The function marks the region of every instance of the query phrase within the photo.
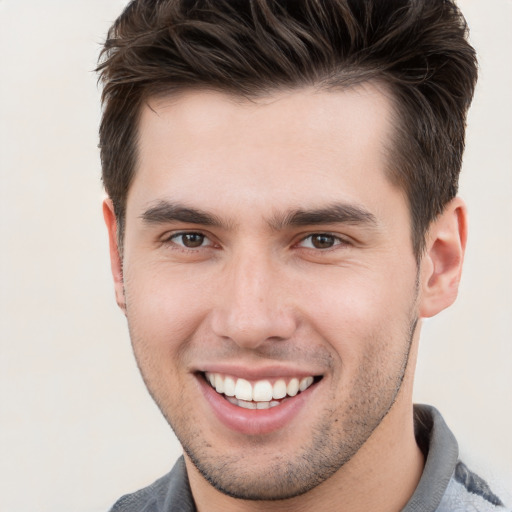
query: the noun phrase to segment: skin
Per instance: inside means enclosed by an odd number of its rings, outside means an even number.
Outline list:
[[[110,237],[111,256],[117,301],[127,317],[134,352],[147,387],[183,445],[191,487],[198,510],[341,510],[397,511],[405,505],[420,479],[424,460],[414,440],[412,413],[412,384],[421,320],[447,307],[456,297],[466,238],[466,211],[460,199],[453,200],[427,233],[427,249],[418,267],[412,248],[410,218],[406,198],[386,177],[386,148],[392,143],[391,104],[384,90],[369,84],[343,91],[323,92],[307,89],[277,93],[253,102],[209,91],[189,91],[171,97],[153,98],[141,113],[138,166],[128,196],[122,265],[116,242],[116,221],[109,199],[103,208]],[[218,419],[204,393],[201,372],[221,369],[234,376],[296,374],[321,376],[286,424],[269,432],[237,432]]]

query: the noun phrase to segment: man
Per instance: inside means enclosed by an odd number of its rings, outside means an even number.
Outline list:
[[[160,1],[132,1],[110,30],[99,68],[104,88],[104,110],[100,136],[104,183],[109,196],[104,204],[117,302],[127,317],[134,352],[146,386],[183,446],[184,454],[170,473],[147,488],[119,499],[112,511],[342,510],[347,511],[477,511],[506,510],[487,484],[459,461],[456,441],[435,408],[412,405],[412,388],[421,321],[447,308],[456,298],[466,241],[466,209],[456,193],[464,143],[465,120],[477,76],[475,53],[467,42],[465,21],[455,6],[446,0]]]

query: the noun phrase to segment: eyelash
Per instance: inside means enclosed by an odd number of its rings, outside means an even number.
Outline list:
[[[163,243],[168,243],[172,244],[179,249],[185,251],[190,251],[194,252],[200,249],[211,247],[215,245],[207,235],[198,231],[181,231],[183,232],[173,233],[166,237]],[[345,246],[349,244],[347,240],[331,233],[325,232],[318,232],[316,233],[312,233],[300,239],[296,246],[317,252],[326,252],[334,249],[339,246]],[[183,242],[183,236],[196,236],[201,237],[201,244],[194,247],[187,247]],[[313,240],[316,237],[323,237],[332,241],[332,245],[325,247],[315,247]],[[303,245],[309,240],[311,245],[307,246]],[[182,239],[182,243],[175,241],[181,237]],[[204,245],[205,241],[209,242],[205,245]]]
[[[297,245],[301,245],[308,240],[310,240],[312,246],[313,242],[314,237],[324,237],[332,240],[332,245],[328,247],[313,247],[315,246],[303,247],[303,248],[312,250],[316,251],[325,252],[330,250],[334,250],[337,246],[345,246],[349,244],[347,240],[331,233],[325,232],[316,232],[318,233],[313,233],[301,239]]]
[[[173,233],[165,238],[164,243],[168,244],[172,244],[181,250],[186,251],[195,251],[207,247],[211,247],[215,245],[208,236],[203,233],[196,231],[183,231],[181,232]],[[196,247],[187,247],[183,242],[183,237],[188,236],[194,236],[202,237],[201,244]],[[182,243],[175,241],[180,238],[182,236]],[[210,242],[205,245],[202,244],[206,241]]]

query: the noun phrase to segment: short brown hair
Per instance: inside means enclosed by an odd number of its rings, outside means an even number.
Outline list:
[[[331,89],[372,81],[384,83],[392,93],[397,121],[396,133],[389,157],[389,178],[407,194],[411,212],[413,248],[418,259],[423,251],[425,233],[429,225],[456,194],[464,147],[466,114],[472,99],[477,77],[476,55],[467,40],[467,25],[456,5],[451,0],[132,0],[110,29],[101,55],[98,69],[103,87],[103,114],[100,130],[100,144],[104,186],[113,202],[119,227],[118,236],[122,239],[127,195],[136,168],[138,119],[142,104],[151,96],[193,87],[214,89],[249,97],[265,94],[280,89],[314,86]]]

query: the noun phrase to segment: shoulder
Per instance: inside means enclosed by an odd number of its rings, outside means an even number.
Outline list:
[[[499,497],[494,494],[487,483],[480,477],[468,469],[465,464],[459,461],[456,466],[455,470],[444,495],[437,512],[465,512],[469,510],[477,512],[510,512],[510,510],[506,509]]]
[[[503,503],[491,490],[488,484],[480,477],[468,469],[464,463],[460,461],[457,441],[440,414],[435,408],[418,404],[415,408],[415,432],[418,445],[425,455],[425,464],[423,473],[415,492],[402,512],[512,512],[504,507]]]
[[[183,458],[181,457],[176,463],[171,472],[160,478],[150,485],[136,492],[122,496],[113,506],[109,512],[194,512],[195,510],[191,494]]]
[[[170,481],[170,473],[148,486],[133,493],[122,496],[114,505],[109,512],[162,512],[165,499]]]

